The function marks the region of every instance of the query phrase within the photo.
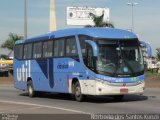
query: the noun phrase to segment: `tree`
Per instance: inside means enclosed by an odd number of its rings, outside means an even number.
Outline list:
[[[157,48],[156,51],[157,51],[156,56],[159,61],[160,59],[160,48]]]
[[[112,23],[108,22],[104,22],[103,20],[104,14],[104,10],[103,13],[101,16],[96,16],[96,15],[92,13],[88,14],[92,17],[94,24],[93,26],[91,25],[86,25],[85,27],[107,27],[114,28],[114,25]]]
[[[8,59],[8,56],[6,55],[2,54],[1,53],[0,58]]]
[[[18,40],[23,39],[23,36],[20,36],[16,34],[12,33],[11,34],[10,32],[9,37],[1,46],[2,48],[6,48],[10,50],[13,50],[14,43]]]

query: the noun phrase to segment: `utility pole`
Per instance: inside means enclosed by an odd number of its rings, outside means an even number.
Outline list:
[[[132,16],[132,32],[134,32],[134,6],[138,5],[138,3],[135,3],[131,2],[133,3],[128,3],[126,4],[132,7],[132,14],[131,12]]]
[[[28,1],[24,0],[24,38],[27,39],[27,2]]]
[[[50,31],[55,31],[56,29],[56,21],[55,8],[55,0],[50,0]]]

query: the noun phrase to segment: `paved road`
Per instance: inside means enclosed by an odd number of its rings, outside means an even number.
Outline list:
[[[123,100],[119,101],[116,101],[109,97],[89,97],[84,101],[86,102],[77,102],[72,99],[69,95],[49,94],[42,94],[37,97],[33,98],[28,97],[26,92],[18,90],[16,90],[13,86],[9,85],[5,86],[0,86],[0,113],[2,114],[6,113],[27,114],[98,114],[124,114],[138,114],[136,113],[141,114],[140,113],[144,114],[151,113],[149,114],[156,113],[160,113],[160,89],[146,89],[146,90],[143,96],[135,95],[126,95]]]
[[[3,106],[7,108],[0,107],[0,111],[1,113],[6,112],[29,113],[56,113],[65,114],[90,113],[140,113],[160,113],[160,89],[146,89],[146,90],[143,96],[135,95],[126,95],[122,101],[114,101],[112,98],[108,97],[88,97],[85,102],[77,102],[72,99],[71,99],[69,95],[46,94],[44,94],[34,98],[30,98],[28,97],[26,92],[18,90],[16,90],[13,86],[9,85],[5,86],[0,86],[0,106]]]

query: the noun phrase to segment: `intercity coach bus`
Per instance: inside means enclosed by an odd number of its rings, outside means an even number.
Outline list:
[[[68,93],[73,94],[77,101],[82,101],[84,98],[84,96],[91,95],[109,95],[117,99],[122,99],[124,95],[129,94],[142,94],[144,91],[144,69],[143,58],[142,53],[140,47],[140,43],[137,37],[134,33],[127,31],[118,29],[106,28],[69,28],[71,29],[66,29],[48,33],[44,35],[32,38],[16,41],[14,48],[14,84],[15,88],[28,91],[29,96],[33,97],[39,92],[45,92]]]

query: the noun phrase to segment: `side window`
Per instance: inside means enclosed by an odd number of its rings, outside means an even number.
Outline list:
[[[86,64],[90,69],[94,70],[94,64],[95,66],[94,61],[93,54],[93,50],[91,46],[87,44],[86,56],[87,56]]]
[[[81,45],[81,50],[83,58],[84,63],[87,65],[87,63],[86,58],[87,60],[86,55],[86,49],[87,51],[86,46],[85,40],[92,40],[93,38],[89,36],[83,35],[79,35],[78,38],[79,36],[80,47]]]
[[[33,48],[33,58],[41,58],[42,56],[42,42],[37,42],[39,43],[34,43]]]
[[[83,35],[79,35],[79,39],[82,53],[83,56],[85,56],[86,48],[85,40],[92,40],[93,38],[89,36]]]
[[[66,41],[66,56],[73,57],[77,57],[78,55],[77,48],[76,41],[75,37],[69,37],[71,38],[67,38]]]
[[[59,40],[55,40],[54,43],[54,57],[60,57],[64,56],[65,51],[64,50],[65,45],[64,47],[65,43],[64,39],[57,39]]]
[[[43,43],[43,57],[45,58],[54,56],[53,55],[53,41],[47,41]]]
[[[14,54],[15,58],[20,59],[24,58],[23,57],[23,45],[21,44],[19,45],[15,45],[14,52]]]
[[[24,50],[23,59],[31,59],[32,57],[32,44],[25,44],[24,46]]]

